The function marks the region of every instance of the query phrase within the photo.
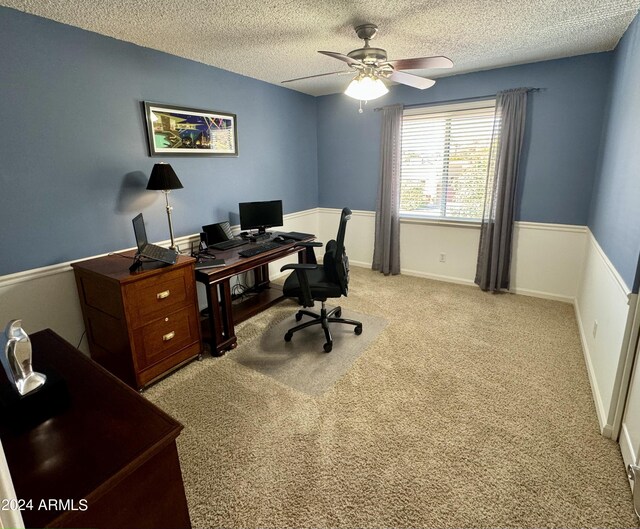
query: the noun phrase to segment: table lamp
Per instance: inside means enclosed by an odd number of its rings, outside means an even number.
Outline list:
[[[184,188],[170,164],[161,162],[154,165],[146,189],[149,190],[161,190],[165,195],[166,205],[170,234],[171,243],[170,248],[176,250],[173,231],[171,214],[172,208],[169,204],[168,195],[171,190]]]

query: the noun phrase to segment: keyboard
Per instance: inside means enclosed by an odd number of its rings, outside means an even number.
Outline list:
[[[177,252],[174,250],[161,247],[156,245],[150,244],[146,244],[142,250],[141,255],[148,258],[171,264],[175,264],[177,257]]]
[[[245,257],[249,257],[253,256],[281,247],[281,245],[277,243],[273,242],[267,242],[257,246],[238,252],[238,255]]]
[[[247,244],[249,242],[241,239],[231,239],[213,244],[208,247],[213,248],[219,250],[225,250],[237,247]]]

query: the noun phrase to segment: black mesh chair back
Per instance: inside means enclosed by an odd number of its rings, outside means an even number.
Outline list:
[[[332,281],[339,284],[343,296],[348,296],[349,272],[349,262],[346,253],[344,243],[347,222],[351,219],[352,211],[348,208],[343,208],[340,219],[337,239],[328,241],[323,261],[323,264],[327,278]]]
[[[312,320],[300,324],[288,330],[284,338],[287,342],[291,341],[294,333],[313,325],[321,325],[325,335],[324,352],[331,352],[333,345],[333,340],[329,327],[329,323],[340,323],[354,326],[355,335],[362,334],[362,323],[354,320],[342,318],[342,308],[338,306],[328,311],[325,306],[325,301],[330,298],[339,298],[348,294],[349,276],[349,263],[344,244],[347,223],[353,214],[349,208],[344,208],[341,213],[337,237],[327,243],[322,267],[309,263],[289,264],[282,267],[281,271],[290,270],[295,271],[287,279],[283,286],[283,291],[286,296],[297,298],[299,302],[305,309],[300,309],[296,315],[296,321],[300,321],[303,316],[311,316]],[[319,301],[323,304],[319,315],[305,308],[314,306],[314,301]],[[314,246],[322,246],[321,243],[309,242],[299,244],[310,249]]]

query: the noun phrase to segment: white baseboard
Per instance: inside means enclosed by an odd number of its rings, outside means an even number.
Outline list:
[[[401,271],[402,274],[434,280],[452,283],[465,285],[474,287],[475,283],[469,279],[456,277],[445,275],[436,274],[414,270],[406,269],[402,268]]]
[[[638,453],[637,453],[628,430],[627,431],[626,425],[623,424],[621,429],[619,441],[621,451],[625,465],[625,467],[629,464],[637,464],[638,460]]]
[[[546,299],[568,303],[573,304],[575,300],[573,296],[557,294],[541,291],[531,289],[517,288],[511,288],[510,292],[514,294],[523,295],[531,297]]]
[[[474,282],[463,278],[459,278],[448,276],[443,276],[425,273],[417,270],[401,269],[401,274],[410,276],[423,278],[452,283],[470,286],[474,286]],[[350,259],[349,262],[351,266],[362,268],[371,269],[372,264],[364,261],[355,261]]]

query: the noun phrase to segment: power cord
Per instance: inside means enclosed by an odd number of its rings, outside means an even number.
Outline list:
[[[209,252],[208,248],[205,249],[199,246],[197,252],[192,245],[191,250],[191,256],[197,260],[197,262],[201,262],[205,260],[212,259],[216,258],[215,254]]]
[[[131,256],[125,255],[115,252],[110,252],[112,253],[108,253],[108,256],[117,256],[128,259],[132,260],[135,259],[135,256]]]

